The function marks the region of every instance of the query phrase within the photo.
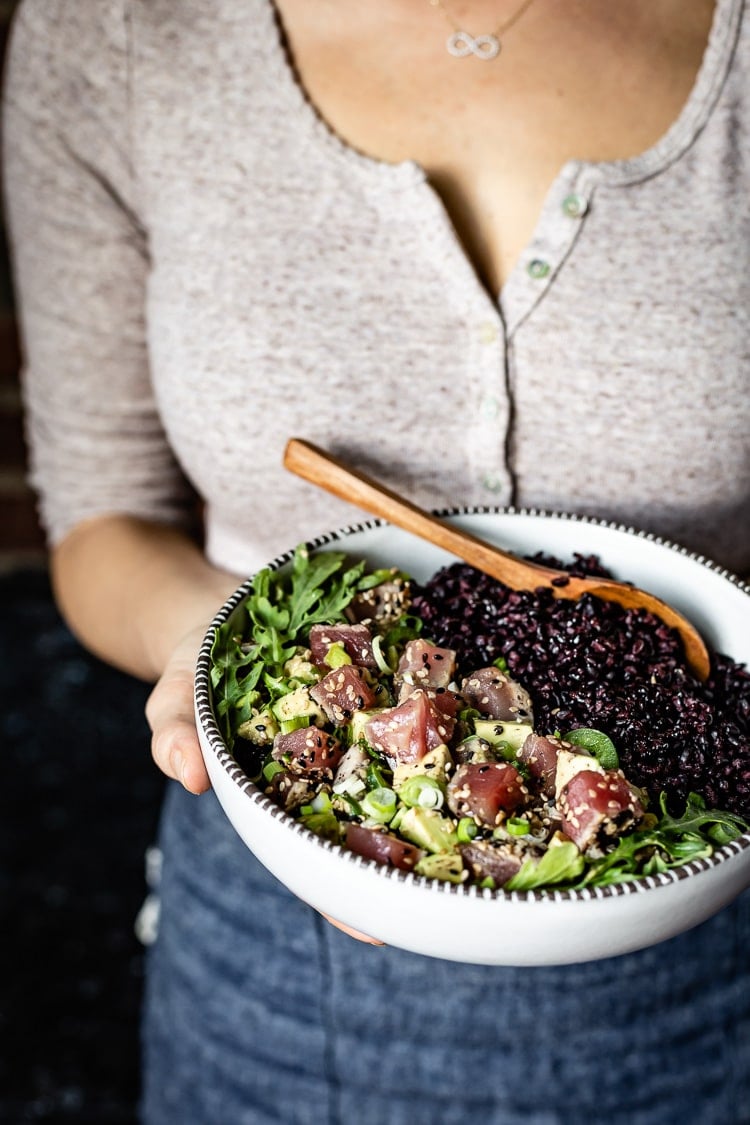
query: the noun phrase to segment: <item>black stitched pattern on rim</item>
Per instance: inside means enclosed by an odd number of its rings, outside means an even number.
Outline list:
[[[512,901],[586,901],[638,894],[671,885],[714,868],[750,847],[750,832],[717,848],[710,857],[694,860],[664,872],[622,883],[576,890],[555,889],[522,891],[491,890],[474,884],[455,884],[387,867],[358,855],[313,833],[262,793],[237,764],[224,742],[214,717],[210,685],[210,657],[214,629],[223,624],[249,593],[252,582],[251,575],[224,604],[214,617],[203,641],[196,666],[195,703],[197,716],[212,753],[233,782],[254,804],[259,811],[285,823],[290,830],[316,846],[339,855],[341,860],[372,871],[381,878],[411,883],[417,889],[433,893]],[[444,518],[478,515],[506,515],[557,520],[587,525],[623,533],[668,549],[703,566],[750,596],[750,587],[729,571],[701,555],[654,534],[619,523],[576,514],[535,508],[474,506],[436,510],[435,515]],[[305,546],[312,551],[333,543],[343,544],[350,536],[389,525],[382,519],[370,519],[325,533],[307,542]],[[266,565],[276,571],[291,561],[295,552],[292,548]]]

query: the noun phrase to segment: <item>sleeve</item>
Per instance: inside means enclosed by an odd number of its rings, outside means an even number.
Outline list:
[[[23,354],[22,382],[30,457],[30,480],[39,497],[40,515],[51,545],[59,541],[77,522],[97,515],[125,513],[163,522],[188,524],[192,495],[173,455],[161,423],[150,378],[144,303],[149,266],[147,234],[139,217],[138,185],[133,165],[130,113],[130,39],[126,0],[23,0],[14,20],[6,65],[3,114],[3,167],[6,215]]]

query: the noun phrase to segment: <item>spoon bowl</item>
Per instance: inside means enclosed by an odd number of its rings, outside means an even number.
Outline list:
[[[616,603],[628,609],[641,609],[651,613],[677,632],[683,643],[687,665],[698,679],[705,681],[710,669],[710,660],[707,648],[697,629],[681,614],[660,598],[626,583],[597,577],[579,577],[520,558],[461,529],[451,526],[309,442],[292,437],[286,445],[283,465],[291,472],[348,502],[454,554],[459,558],[513,589],[526,591],[546,587],[551,589],[556,597],[576,601],[586,593]]]

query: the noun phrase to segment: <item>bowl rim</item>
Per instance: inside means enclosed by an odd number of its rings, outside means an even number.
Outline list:
[[[514,902],[585,901],[609,899],[650,892],[711,870],[750,849],[750,831],[716,848],[709,857],[699,858],[657,874],[642,876],[620,883],[574,889],[554,888],[514,891],[481,887],[477,884],[456,884],[385,866],[315,834],[264,794],[239,766],[223,739],[214,715],[210,675],[211,663],[210,656],[215,629],[224,624],[250,591],[257,570],[242,582],[216,613],[205,634],[196,663],[194,698],[196,715],[209,748],[233,785],[263,813],[279,821],[302,839],[379,878],[411,884],[416,890],[456,897]],[[580,523],[627,534],[666,548],[703,566],[750,596],[750,585],[724,567],[699,553],[657,534],[618,522],[583,514],[535,507],[499,506],[458,506],[433,510],[433,515],[444,518],[478,515],[509,515]],[[321,533],[302,544],[311,551],[346,540],[349,536],[390,525],[383,519],[371,518]],[[296,545],[258,569],[277,570],[292,561]]]

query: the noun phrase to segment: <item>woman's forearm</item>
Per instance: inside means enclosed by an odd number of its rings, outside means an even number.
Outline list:
[[[129,673],[149,681],[158,679],[176,646],[188,632],[209,621],[224,600],[238,584],[238,578],[209,564],[197,545],[182,531],[127,516],[104,516],[79,525],[53,551],[50,565],[57,604],[71,629],[86,647],[104,660]]]

